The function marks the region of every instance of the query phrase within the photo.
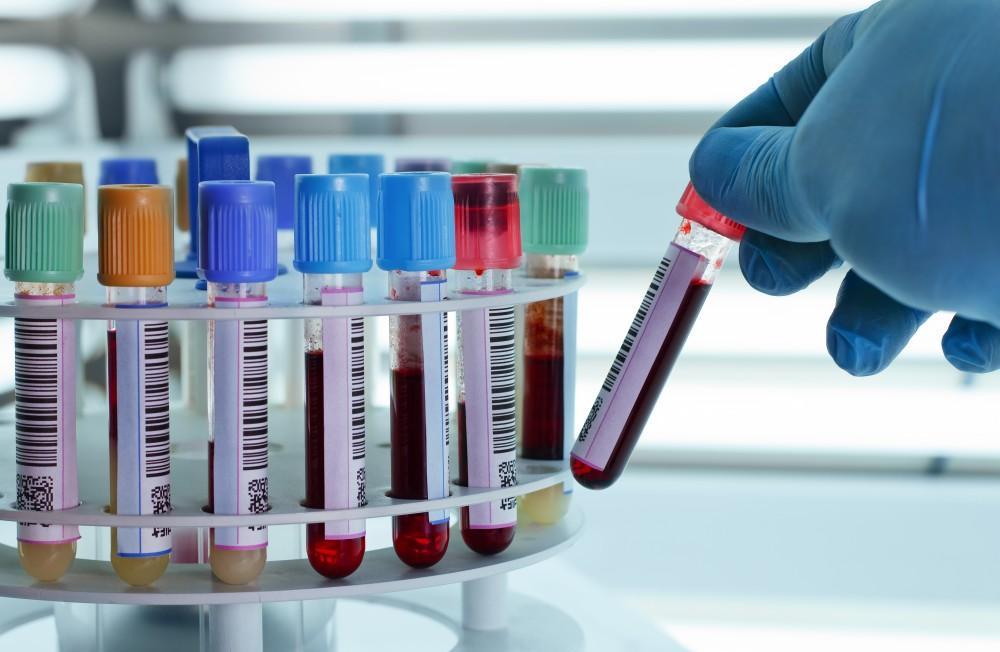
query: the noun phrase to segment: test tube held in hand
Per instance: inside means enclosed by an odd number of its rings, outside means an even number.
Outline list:
[[[458,361],[457,406],[459,485],[491,489],[517,485],[516,449],[517,445],[515,377],[515,311],[513,305],[462,311],[458,312]],[[456,251],[455,271],[458,277],[458,293],[471,296],[501,296],[513,293],[512,270],[520,266],[521,240],[516,174],[466,174],[452,177],[455,205]],[[461,533],[467,547],[481,554],[496,554],[506,549],[513,541],[517,517],[517,498],[513,496],[461,508]]]
[[[120,319],[107,322],[107,376],[109,435],[110,513],[135,515],[167,513],[171,508],[168,326],[166,320]],[[107,288],[107,304],[123,308],[153,308],[167,306],[167,287],[174,278],[172,200],[169,187],[154,185],[106,185],[98,189],[99,282]],[[111,528],[111,563],[118,576],[129,585],[144,586],[153,583],[166,571],[172,546],[170,528]]]
[[[448,339],[446,313],[390,316],[390,399],[391,497],[412,500],[443,498],[449,495]],[[397,301],[439,301],[446,298],[446,270],[455,264],[454,207],[450,174],[440,172],[412,172],[381,175],[378,212],[378,265],[389,273],[389,299]],[[449,514],[445,509],[393,517],[393,545],[399,559],[412,567],[430,567],[444,557],[449,541]]]
[[[351,509],[366,506],[365,336],[363,316],[305,319],[305,396],[306,425],[305,457],[306,507],[317,509]],[[369,179],[367,174],[308,174],[296,178],[295,257],[292,265],[303,274],[303,298],[306,305],[346,306],[363,304],[363,273],[371,268],[369,204]],[[311,567],[323,576],[336,579],[346,577],[360,567],[365,551],[365,520],[353,519],[308,524],[306,550]]]
[[[677,207],[682,220],[678,231],[660,264],[573,448],[571,466],[575,479],[583,486],[594,489],[607,488],[620,477],[705,301],[732,244],[742,238],[746,228],[718,213],[702,200],[689,183]]]
[[[268,420],[267,319],[242,319],[210,321],[208,339],[209,373],[209,508],[216,514],[253,514],[268,511]],[[206,181],[199,185],[199,273],[207,282],[209,307],[238,310],[267,306],[266,284],[277,276],[277,231],[274,183],[268,182],[230,181]],[[267,542],[266,525],[213,528],[210,543],[210,563],[214,576],[226,584],[245,584],[254,580],[265,566]]]
[[[79,504],[76,450],[76,322],[69,319],[14,319],[14,332],[16,507],[23,510],[48,511],[74,508]],[[74,285],[82,276],[84,194],[82,185],[58,183],[17,183],[8,185],[5,221],[5,277],[15,282],[15,303],[33,306],[66,306],[75,302]],[[64,575],[74,561],[79,533],[78,526],[21,522],[16,525],[20,564],[29,575],[38,581],[56,581]]]

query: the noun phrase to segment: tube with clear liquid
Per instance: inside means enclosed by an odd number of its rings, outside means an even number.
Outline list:
[[[14,323],[16,479],[16,505],[18,509],[46,511],[76,507],[79,503],[76,450],[76,324],[73,320],[16,318]],[[68,571],[75,557],[79,531],[78,526],[19,522],[17,528],[19,560],[25,571],[38,581],[57,581]],[[17,282],[15,286],[15,303],[36,306],[64,306],[75,302],[74,283]]]
[[[167,322],[148,320],[115,320],[108,323],[107,340],[107,380],[109,412],[110,512],[117,514],[156,514],[169,512],[171,508],[169,390],[169,360]],[[111,564],[122,581],[134,586],[145,586],[153,583],[167,570],[171,549],[171,528],[111,528]],[[166,286],[154,287],[110,287],[107,291],[108,304],[126,308],[166,306]]]
[[[220,514],[246,514],[267,512],[268,508],[267,320],[213,320],[209,325],[209,477],[210,511]],[[254,580],[264,568],[267,551],[267,530],[265,525],[213,528],[210,540],[210,562],[213,573],[221,581],[230,584],[245,584]],[[212,308],[241,309],[266,306],[266,283],[224,283],[208,282],[208,303]]]

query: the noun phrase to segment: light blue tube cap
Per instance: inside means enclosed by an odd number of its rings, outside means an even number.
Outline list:
[[[406,172],[382,174],[378,203],[378,266],[384,270],[429,271],[453,267],[456,259],[454,202],[451,185],[451,175],[443,172]]]
[[[363,273],[372,267],[369,200],[369,177],[365,174],[308,174],[296,176],[295,201],[296,208],[294,268],[302,273],[329,274]]]

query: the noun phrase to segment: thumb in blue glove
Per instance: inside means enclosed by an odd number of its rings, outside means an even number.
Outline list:
[[[844,280],[828,325],[827,347],[837,364],[854,375],[874,374],[889,365],[924,321],[936,310],[958,313],[941,342],[946,358],[958,369],[982,373],[1000,368],[1000,147],[1000,69],[995,60],[995,26],[1000,24],[1000,4],[993,0],[884,0],[867,10],[838,20],[807,50],[729,112],[706,135],[691,158],[690,174],[697,191],[715,208],[750,227],[739,251],[742,271],[752,287],[778,296],[802,289],[843,261],[853,267]]]

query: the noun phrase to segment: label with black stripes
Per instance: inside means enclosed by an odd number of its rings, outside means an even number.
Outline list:
[[[168,325],[163,321],[117,320],[115,324],[117,401],[117,474],[116,501],[117,513],[133,515],[167,513],[171,510]],[[117,554],[124,557],[162,555],[171,551],[171,529],[162,528],[119,528],[117,536]]]
[[[496,488],[516,486],[517,482],[516,459],[515,330],[515,312],[513,306],[507,307],[464,311],[460,313],[461,345],[465,398],[464,404],[468,481],[470,487]],[[469,523],[471,528],[486,528],[516,524],[516,496],[469,506]]]
[[[213,369],[213,411],[214,458],[213,462],[214,510],[216,514],[256,514],[269,510],[268,485],[267,320],[227,320],[213,322],[214,336]],[[267,526],[252,526],[215,528],[215,546],[226,549],[252,549],[265,547],[267,543]],[[266,297],[249,297],[234,299],[216,297],[216,306],[230,308],[263,307],[266,303]]]
[[[79,504],[76,453],[76,357],[75,324],[72,320],[15,318],[14,328],[16,507],[23,510],[46,511],[74,508]],[[32,543],[63,543],[80,539],[78,526],[18,522],[17,540]],[[72,304],[74,295],[49,296],[17,295],[16,302],[40,306],[58,306]]]
[[[365,353],[364,319],[360,317],[346,318],[327,318],[322,320],[323,366],[323,404],[324,432],[323,451],[325,476],[324,481],[324,509],[349,509],[366,506],[365,434]],[[347,539],[365,536],[365,523],[363,519],[328,521],[324,527],[324,538],[329,539]],[[362,287],[350,288],[324,288],[321,295],[323,306],[361,305],[363,298]]]
[[[596,400],[572,450],[571,456],[593,468],[604,471],[620,438],[626,422],[637,401],[654,362],[674,321],[692,280],[703,274],[707,261],[703,256],[672,243],[656,271],[619,351],[614,360]]]

